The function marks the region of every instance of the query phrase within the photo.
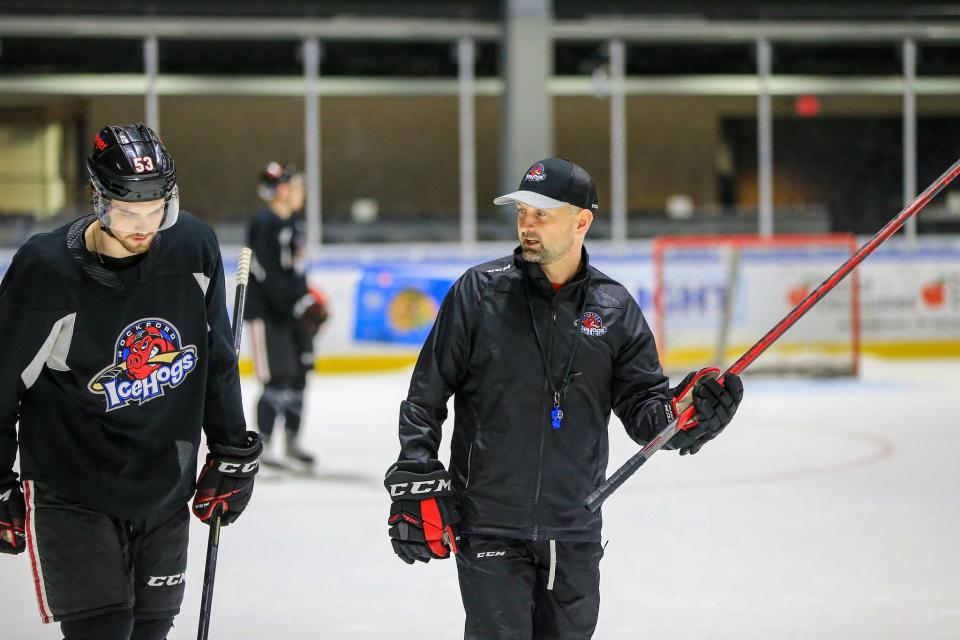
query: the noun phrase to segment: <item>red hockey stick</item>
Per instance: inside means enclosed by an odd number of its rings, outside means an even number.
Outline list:
[[[880,245],[898,231],[908,219],[915,215],[960,174],[960,160],[958,160],[910,204],[884,226],[876,235],[845,262],[729,368],[720,378],[721,383],[727,373],[740,374],[777,340],[811,308],[824,297]],[[687,422],[693,416],[695,409],[691,406],[622,466],[587,498],[583,505],[591,512],[596,512],[607,498],[678,432],[678,424]]]

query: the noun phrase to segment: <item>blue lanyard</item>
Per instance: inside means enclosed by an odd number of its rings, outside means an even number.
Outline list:
[[[526,274],[523,274],[524,292],[528,307],[529,314],[545,375],[553,396],[553,403],[550,413],[551,425],[552,429],[557,430],[561,428],[564,415],[560,403],[561,397],[565,398],[567,389],[571,381],[571,371],[582,332],[580,325],[585,309],[590,280],[589,272],[584,287],[583,300],[574,323],[577,332],[564,375],[558,385],[551,374],[550,364],[542,341],[528,289],[529,285]],[[555,296],[560,294],[554,292]]]

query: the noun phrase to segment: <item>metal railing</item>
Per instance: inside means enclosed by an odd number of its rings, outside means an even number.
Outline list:
[[[141,38],[144,48],[144,75],[110,76],[92,83],[87,76],[0,77],[0,93],[33,93],[87,95],[144,94],[148,125],[160,128],[159,95],[214,93],[228,95],[303,95],[307,192],[307,247],[314,249],[322,242],[320,187],[320,97],[324,95],[407,94],[459,95],[460,238],[466,245],[477,241],[476,182],[476,131],[473,97],[500,94],[503,85],[499,80],[474,78],[472,53],[476,41],[499,41],[504,27],[496,22],[470,20],[335,17],[331,18],[281,18],[6,16],[0,22],[0,37]],[[626,114],[623,97],[633,94],[757,95],[758,105],[758,166],[760,170],[758,230],[764,234],[773,234],[773,153],[771,96],[801,93],[899,94],[903,95],[903,201],[911,201],[916,192],[916,95],[921,94],[960,94],[960,83],[948,78],[916,78],[916,48],[928,43],[960,43],[960,23],[843,21],[732,22],[691,19],[594,18],[554,21],[548,26],[554,42],[607,42],[611,55],[611,76],[606,88],[610,104],[612,203],[610,231],[614,246],[621,246],[629,236],[626,214]],[[158,63],[160,41],[179,39],[301,40],[303,49],[303,78],[220,78],[161,75]],[[446,41],[457,44],[458,80],[366,80],[321,78],[319,68],[322,42],[328,40]],[[665,43],[749,43],[756,48],[757,76],[634,78],[626,77],[624,59],[626,42]],[[865,78],[775,77],[771,63],[771,47],[785,43],[887,43],[902,47],[903,78]],[[548,86],[553,95],[595,94],[597,85],[587,78],[553,78]],[[911,239],[917,234],[914,220],[906,232]]]

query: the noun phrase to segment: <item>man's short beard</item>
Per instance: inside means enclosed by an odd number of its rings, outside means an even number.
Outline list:
[[[149,242],[143,243],[129,243],[125,238],[114,235],[114,238],[129,252],[135,255],[141,254],[147,252],[152,245],[152,241],[155,234],[152,234]]]
[[[522,253],[524,261],[541,264],[542,265],[550,264],[556,260],[554,253],[545,248],[544,249],[542,243],[539,253],[529,249],[523,249]]]
[[[522,248],[522,256],[525,261],[545,265],[551,264],[562,258],[572,248],[574,241],[572,237],[566,247],[561,251],[556,251],[548,249],[540,239],[540,250],[537,252],[526,248]]]

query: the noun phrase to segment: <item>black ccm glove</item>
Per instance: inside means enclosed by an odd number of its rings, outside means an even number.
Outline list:
[[[0,486],[0,553],[13,554],[19,554],[25,550],[26,542],[24,524],[25,526],[25,499],[18,482],[14,481]]]
[[[255,475],[259,469],[259,457],[262,451],[262,444],[258,433],[247,431],[246,436],[246,446],[236,447],[210,444],[206,461],[199,475],[192,511],[201,521],[210,524],[213,516],[219,511],[222,526],[226,526],[235,521],[245,508],[252,494]]]
[[[723,386],[718,382],[719,368],[705,368],[687,375],[679,385],[669,390],[668,394],[670,401],[664,407],[669,422],[678,417],[691,405],[695,408],[695,417],[684,423],[679,425],[680,431],[670,440],[670,444],[684,455],[697,453],[704,444],[718,435],[732,419],[743,397],[743,385],[738,375],[730,373],[725,376]]]
[[[413,461],[399,461],[390,468],[385,477],[384,484],[391,496],[392,502],[388,523],[390,527],[389,532],[395,553],[406,563],[413,564],[415,560],[427,562],[432,558],[448,558],[451,552],[458,553],[459,535],[455,525],[460,521],[452,502],[453,493],[450,476],[440,461],[432,460],[428,463]]]

